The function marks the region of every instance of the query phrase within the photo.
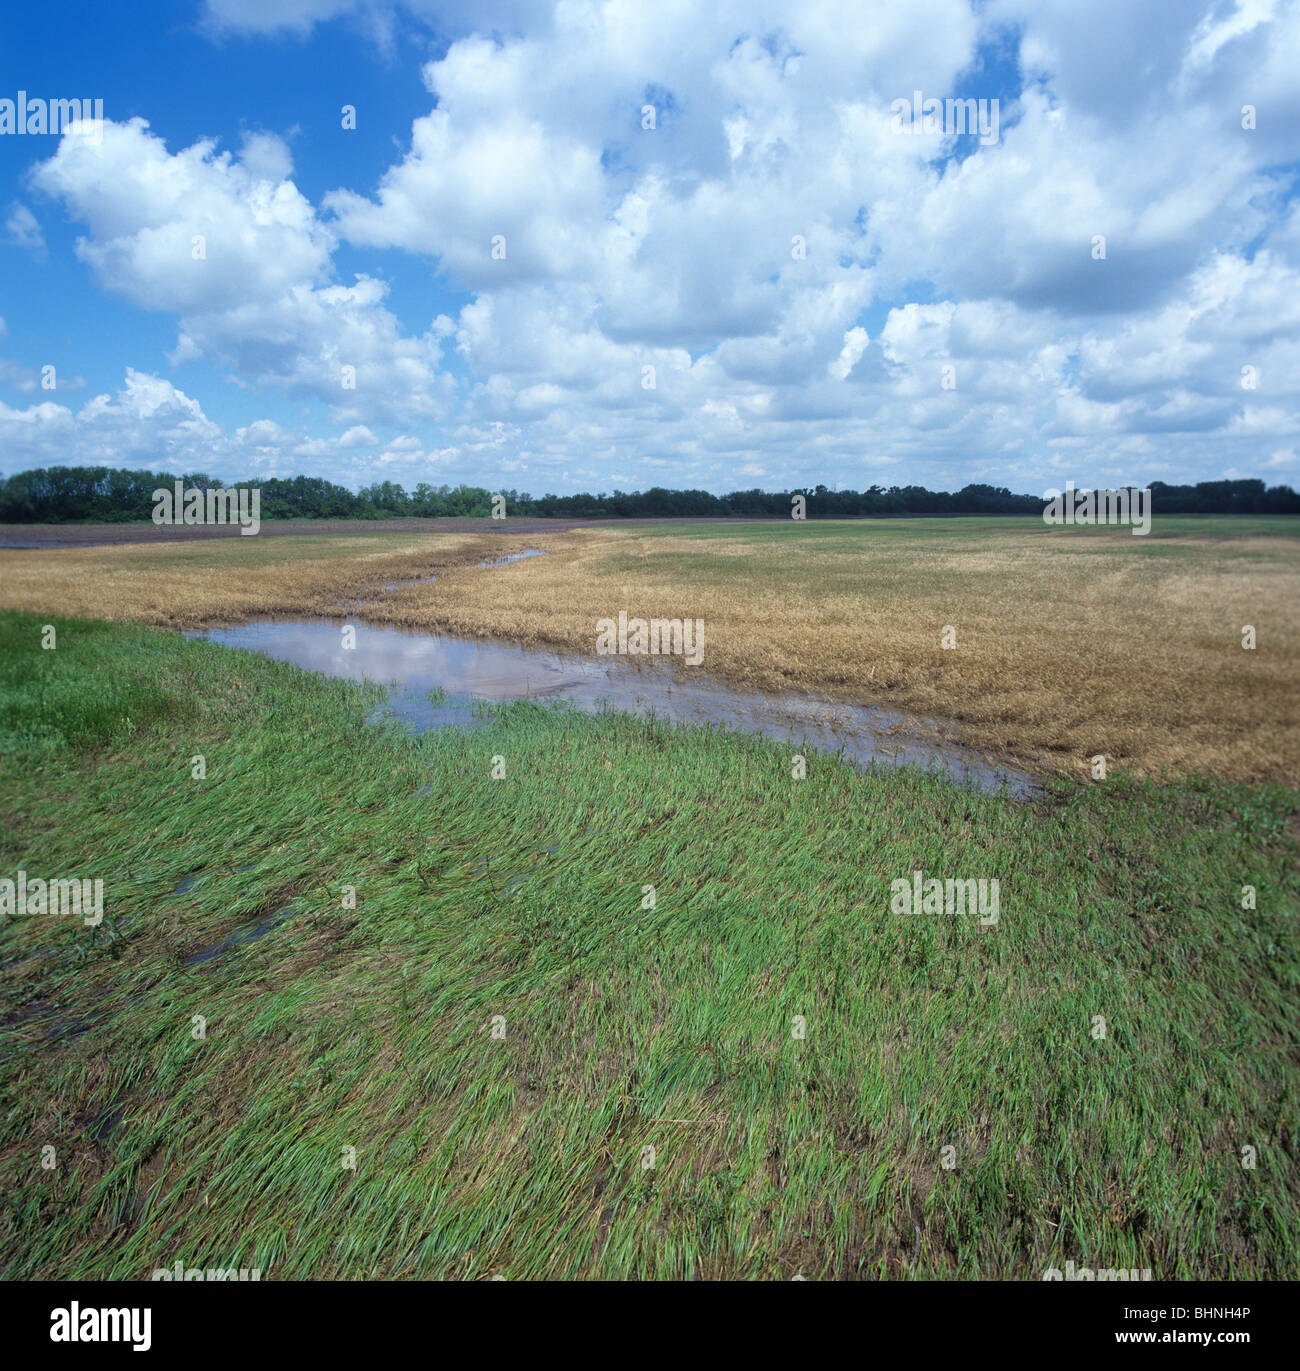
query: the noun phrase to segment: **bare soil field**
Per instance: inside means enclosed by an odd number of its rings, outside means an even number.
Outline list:
[[[366,536],[378,533],[419,536],[442,532],[468,532],[502,534],[540,534],[586,527],[665,524],[682,525],[755,521],[733,518],[626,519],[472,518],[358,519],[263,519],[257,536]],[[129,544],[147,544],[245,537],[236,524],[158,525],[144,521],[115,523],[0,524],[0,548],[27,549]]]

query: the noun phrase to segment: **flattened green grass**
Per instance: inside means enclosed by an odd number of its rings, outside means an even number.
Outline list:
[[[0,875],[102,876],[107,917],[94,929],[48,915],[0,925],[3,1257],[6,1278],[143,1278],[162,1265],[261,1267],[267,1277],[1039,1277],[1049,1265],[1151,1268],[1154,1277],[1297,1277],[1296,793],[1213,783],[1061,785],[1039,806],[974,794],[917,772],[862,775],[814,754],[805,781],[791,779],[790,749],[750,739],[516,703],[476,730],[413,736],[364,724],[377,692],[150,629],[60,621],[57,651],[40,650],[40,618],[0,615]],[[890,912],[890,882],[920,869],[928,876],[1000,880],[1000,923]],[[1258,908],[1240,909],[1244,884],[1256,886]]]

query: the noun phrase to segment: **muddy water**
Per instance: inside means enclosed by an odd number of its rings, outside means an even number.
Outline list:
[[[591,712],[606,707],[641,715],[652,714],[679,724],[713,724],[794,744],[844,754],[858,765],[939,768],[960,783],[1028,798],[1039,788],[1028,774],[996,764],[974,752],[934,739],[905,733],[909,720],[893,712],[791,694],[776,696],[738,690],[692,675],[693,668],[642,659],[564,655],[511,645],[355,623],[356,648],[344,651],[338,623],[315,620],[262,620],[192,635],[293,663],[335,677],[376,682],[391,687],[385,711],[421,729],[451,726],[471,727],[485,721],[481,702],[541,697],[563,699]],[[430,691],[446,692],[437,704],[426,697]]]
[[[489,560],[483,560],[479,562],[480,569],[506,566],[517,561],[543,555],[544,551],[540,549],[527,549],[519,552],[508,554],[502,557]]]
[[[481,560],[478,564],[479,569],[503,567],[520,560],[545,555],[542,549],[528,549],[489,560]],[[381,588],[386,591],[409,588],[417,585],[434,583],[437,579],[436,574],[430,576],[388,583]]]
[[[287,921],[290,915],[290,909],[286,906],[273,915],[266,918],[184,958],[184,964],[189,965],[203,964],[246,943],[258,940]]]

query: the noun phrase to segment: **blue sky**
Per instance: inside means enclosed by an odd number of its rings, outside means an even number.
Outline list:
[[[70,4],[58,16],[8,8],[0,19],[0,99],[102,99],[104,126],[0,137],[0,473],[56,463],[107,463],[238,477],[316,473],[353,487],[378,479],[556,491],[647,488],[995,482],[1020,489],[1251,475],[1297,484],[1300,399],[1300,5],[1283,1],[900,0],[896,3],[662,5],[344,0],[151,0],[128,7]],[[919,90],[926,99],[971,98],[996,111],[996,140],[900,125],[892,111]]]

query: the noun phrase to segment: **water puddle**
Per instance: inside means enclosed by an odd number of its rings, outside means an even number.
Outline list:
[[[128,1101],[119,1094],[108,1108],[96,1113],[83,1114],[78,1121],[81,1127],[87,1130],[92,1141],[99,1143],[105,1142],[123,1121]]]
[[[90,1023],[75,1017],[38,995],[36,998],[7,1012],[0,1020],[0,1028],[13,1030],[31,1023],[44,1027],[42,1042],[59,1041],[65,1038],[79,1036],[91,1027]]]
[[[345,651],[339,625],[326,620],[261,620],[190,635],[293,663],[333,677],[371,681],[392,687],[382,713],[404,719],[417,729],[478,726],[490,718],[482,702],[529,698],[560,698],[590,712],[606,708],[662,718],[677,724],[711,724],[830,752],[841,752],[858,765],[938,767],[961,784],[1030,799],[1041,787],[1029,774],[992,762],[972,750],[938,740],[905,735],[908,717],[885,710],[793,694],[771,695],[734,689],[655,662],[617,657],[575,657],[507,644],[355,623],[356,647]]]
[[[499,558],[479,561],[479,569],[505,566],[523,559],[544,555],[544,551],[540,549],[527,549],[521,552],[511,553]]]
[[[288,905],[274,914],[211,945],[183,959],[185,965],[199,965],[236,948],[263,937],[274,929],[287,922],[292,912]]]
[[[478,564],[479,569],[502,567],[524,559],[545,555],[544,550],[538,549],[527,549],[521,552],[511,553],[499,558],[481,560]],[[381,589],[388,592],[410,588],[419,585],[432,584],[438,579],[436,575],[406,579],[384,584]]]

